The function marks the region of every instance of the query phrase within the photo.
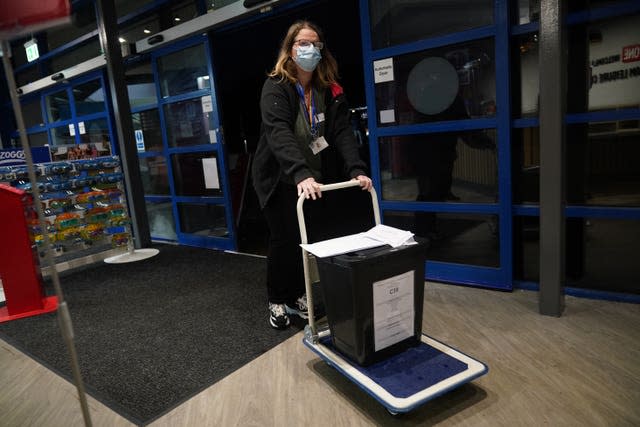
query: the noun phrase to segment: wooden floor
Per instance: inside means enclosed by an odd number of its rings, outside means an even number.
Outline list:
[[[299,334],[235,372],[154,422],[151,426],[359,426],[382,425],[511,426],[640,426],[640,307],[636,305],[567,297],[565,314],[559,318],[540,316],[537,311],[537,293],[527,291],[501,292],[427,283],[425,292],[424,325],[425,333],[486,363],[490,369],[488,374],[424,405],[411,413],[393,417],[385,409],[304,347]],[[74,386],[27,357],[0,339],[0,426],[82,426],[83,422]],[[91,397],[89,401],[93,426],[129,426],[129,422]]]

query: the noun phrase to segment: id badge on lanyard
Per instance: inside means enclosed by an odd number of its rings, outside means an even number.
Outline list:
[[[315,100],[313,94],[313,89],[311,92],[311,105],[310,112],[307,108],[304,95],[304,91],[301,85],[298,83],[296,87],[305,111],[309,112],[305,115],[309,123],[310,127],[311,139],[309,147],[315,156],[329,145],[328,144],[324,136],[318,136],[319,124],[324,121],[324,113],[320,113],[316,114]]]

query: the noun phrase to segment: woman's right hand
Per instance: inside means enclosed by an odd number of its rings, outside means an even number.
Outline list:
[[[321,191],[320,187],[322,184],[316,182],[312,176],[301,181],[297,184],[298,196],[304,194],[306,199],[312,198],[314,200],[321,197]]]

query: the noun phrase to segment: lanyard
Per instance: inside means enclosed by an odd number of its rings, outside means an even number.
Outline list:
[[[304,90],[300,83],[296,83],[296,88],[300,98],[305,111],[308,113],[308,117],[306,113],[305,115],[309,122],[311,135],[315,140],[318,135],[318,127],[316,121],[316,112],[315,99],[313,94],[313,90],[311,90],[311,111],[308,110],[305,99]]]

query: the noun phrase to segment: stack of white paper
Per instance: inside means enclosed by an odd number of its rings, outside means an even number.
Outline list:
[[[408,231],[399,229],[381,224],[379,224],[366,232],[365,235],[370,238],[380,241],[393,247],[397,247],[408,244],[415,244],[416,242],[413,238],[414,234]]]
[[[380,224],[365,232],[354,234],[332,239],[326,240],[311,244],[301,244],[302,248],[316,256],[321,257],[332,256],[375,247],[387,244],[393,247],[416,243],[411,232]]]

